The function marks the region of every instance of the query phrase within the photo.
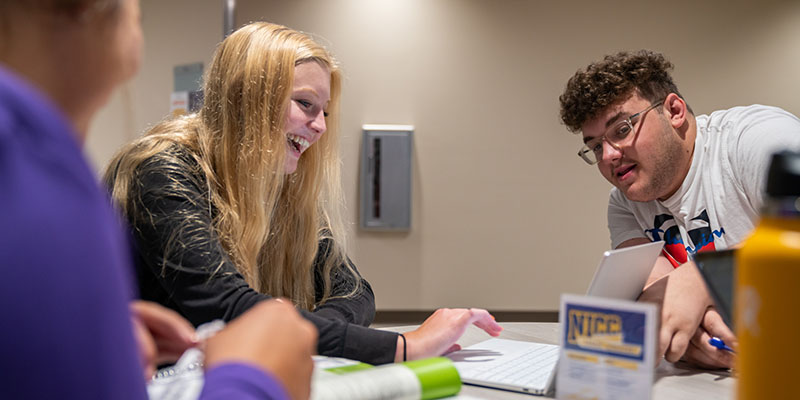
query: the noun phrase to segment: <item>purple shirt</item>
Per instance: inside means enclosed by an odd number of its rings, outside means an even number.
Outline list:
[[[75,131],[53,103],[30,85],[0,66],[0,272],[0,362],[4,363],[0,377],[0,398],[143,399],[147,397],[137,346],[133,334],[128,304],[132,296],[131,261],[118,220],[111,209],[108,197],[99,187],[80,149]],[[257,369],[239,364],[228,364],[207,372],[204,398],[213,398],[220,393],[238,398],[286,398],[286,393],[274,378]]]

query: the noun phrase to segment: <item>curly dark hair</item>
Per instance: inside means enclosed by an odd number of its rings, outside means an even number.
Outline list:
[[[662,54],[648,50],[641,50],[633,52],[622,52],[605,56],[603,60],[592,63],[583,70],[579,70],[568,82],[564,92],[559,98],[561,119],[570,131],[577,132],[585,122],[595,117],[608,107],[623,100],[635,90],[644,98],[654,103],[663,100],[669,93],[674,93],[682,98],[669,72],[674,66]],[[690,113],[692,109],[686,105]]]

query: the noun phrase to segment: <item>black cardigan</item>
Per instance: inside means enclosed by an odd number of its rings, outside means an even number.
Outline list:
[[[129,207],[137,207],[127,215],[132,224],[137,256],[137,276],[142,299],[157,302],[178,312],[196,326],[215,319],[232,320],[260,301],[272,298],[249,287],[228,256],[217,236],[211,222],[215,210],[208,199],[206,185],[196,162],[180,148],[174,148],[152,157],[140,164],[130,190]],[[373,364],[392,363],[396,350],[397,334],[366,328],[371,323],[375,313],[374,294],[368,282],[359,275],[361,290],[352,297],[329,300],[311,312],[300,310],[301,314],[316,326],[319,332],[318,353],[322,355],[349,358]],[[354,277],[342,268],[333,268],[331,279],[331,295],[348,294],[354,286]],[[316,302],[321,298],[322,275],[320,269],[329,245],[328,240],[321,240],[314,265]],[[177,243],[169,254],[164,253],[168,243]],[[183,162],[177,162],[178,156]]]

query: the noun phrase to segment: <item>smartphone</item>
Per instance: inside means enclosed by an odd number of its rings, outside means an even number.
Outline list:
[[[705,282],[709,292],[715,303],[717,310],[725,322],[731,330],[735,331],[734,322],[732,317],[735,280],[735,249],[712,251],[696,253],[693,258]]]

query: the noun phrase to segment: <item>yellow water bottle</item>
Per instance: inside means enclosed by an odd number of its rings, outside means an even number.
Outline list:
[[[773,155],[767,180],[766,197],[759,224],[737,254],[737,284],[735,292],[735,322],[738,341],[738,351],[736,368],[738,372],[737,399],[784,399],[800,397],[797,371],[800,360],[800,346],[797,342],[800,331],[800,254],[800,153],[783,152]]]

